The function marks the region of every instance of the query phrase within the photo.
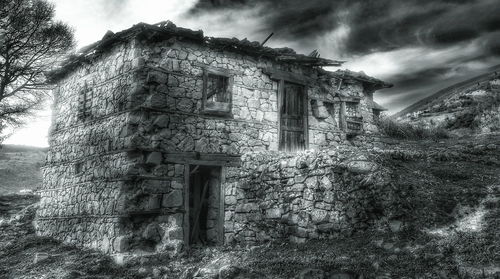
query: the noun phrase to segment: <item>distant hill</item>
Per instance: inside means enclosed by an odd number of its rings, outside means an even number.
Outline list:
[[[22,145],[10,144],[5,144],[0,146],[0,153],[9,152],[38,152],[36,151],[46,152],[48,149],[48,147],[39,147]]]
[[[400,117],[408,114],[426,110],[436,104],[451,96],[464,91],[479,84],[486,82],[490,80],[495,76],[495,72],[500,73],[500,65],[497,65],[490,68],[487,73],[476,76],[472,78],[455,84],[446,88],[442,89],[431,95],[409,106],[404,109],[393,115],[395,117]]]
[[[432,95],[410,106],[394,115],[400,120],[423,125],[429,127],[442,127],[458,135],[474,133],[474,134],[481,133],[500,132],[500,65],[493,68],[494,71],[474,77],[474,78],[461,82],[439,91]]]
[[[40,168],[44,164],[47,148],[18,145],[13,145],[5,144],[0,150],[0,195],[3,194],[17,193],[21,190],[26,189],[31,190],[36,188],[42,182]]]

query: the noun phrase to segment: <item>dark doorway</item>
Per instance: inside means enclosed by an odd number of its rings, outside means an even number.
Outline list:
[[[221,167],[212,166],[190,165],[189,193],[189,243],[192,245],[213,245],[222,244],[222,238],[221,223],[223,219],[221,207]]]
[[[305,117],[306,107],[304,86],[292,83],[284,82],[284,87],[282,91],[280,115],[280,142],[279,149],[285,151],[296,151],[305,149]]]

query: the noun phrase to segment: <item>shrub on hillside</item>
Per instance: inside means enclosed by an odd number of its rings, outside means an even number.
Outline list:
[[[464,112],[457,115],[457,117],[448,120],[445,124],[446,128],[453,130],[454,129],[466,128],[471,129],[477,129],[480,127],[480,123],[478,115],[482,112],[479,109],[475,108],[472,109]]]
[[[451,130],[456,129],[466,128],[474,130],[479,130],[482,128],[490,126],[490,130],[494,131],[498,130],[498,124],[493,121],[493,123],[488,123],[488,121],[485,122],[484,116],[490,114],[495,116],[496,112],[500,106],[500,99],[496,98],[490,98],[483,102],[475,104],[457,115],[455,118],[449,119],[445,125],[447,129]]]
[[[449,138],[449,133],[445,128],[440,126],[436,127],[425,127],[423,123],[414,124],[406,122],[401,122],[394,119],[388,117],[384,117],[379,120],[377,125],[381,133],[386,136],[399,139],[415,140],[430,139],[440,139]]]

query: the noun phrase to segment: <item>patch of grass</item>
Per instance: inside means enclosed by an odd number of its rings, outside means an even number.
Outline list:
[[[46,147],[39,147],[23,145],[9,144],[2,144],[0,147],[1,152],[5,153],[22,152],[45,152],[49,149]]]
[[[479,128],[481,123],[480,122],[478,117],[477,117],[480,112],[476,109],[470,109],[472,110],[468,111],[458,114],[456,118],[447,121],[446,126],[447,129],[459,129],[463,128],[474,129],[472,130]]]
[[[413,124],[405,122],[400,122],[396,120],[389,118],[385,117],[380,119],[377,123],[380,132],[384,135],[392,138],[410,140],[418,140],[431,139],[436,140],[449,138],[450,136],[447,130],[443,127],[424,127],[423,123]]]
[[[46,153],[42,149],[36,148],[9,146],[4,146],[0,151],[0,194],[10,194],[17,193],[21,190],[26,189],[33,190],[40,184],[42,180],[40,168],[44,162]]]
[[[487,186],[497,181],[497,166],[486,166],[480,163],[470,162],[447,162],[435,161],[431,162],[422,160],[405,162],[401,161],[396,164],[392,164],[393,174],[393,182],[397,190],[394,202],[393,214],[398,215],[414,224],[416,228],[447,225],[455,219],[451,214],[454,208],[458,205],[477,207],[479,203],[487,194]]]
[[[474,175],[469,172],[466,172],[458,170],[454,168],[444,167],[445,168],[442,167],[438,168],[430,168],[429,171],[436,177],[440,179],[453,181],[457,181],[466,180],[472,177]]]
[[[39,197],[35,195],[24,195],[12,194],[10,195],[0,195],[0,217],[7,217],[15,213],[32,204],[37,202],[39,199]]]
[[[449,119],[444,124],[445,128],[450,130],[457,129],[467,128],[468,129],[475,130],[479,129],[482,125],[481,120],[481,115],[487,111],[496,110],[500,104],[500,99],[490,97],[488,99],[481,102],[475,102],[469,106],[469,108],[458,114],[455,118]],[[495,130],[496,126],[493,126],[493,130]]]
[[[132,279],[143,278],[137,274],[137,268],[127,268],[121,267],[114,263],[111,257],[88,249],[82,249],[72,246],[62,244],[61,242],[50,238],[36,236],[31,223],[33,216],[31,218],[18,221],[10,222],[6,225],[0,226],[0,278],[13,278],[20,279],[43,278],[128,278]],[[49,257],[36,263],[34,261],[36,253],[47,253]],[[13,212],[19,207],[14,204],[21,199],[12,199],[10,206],[9,212]]]

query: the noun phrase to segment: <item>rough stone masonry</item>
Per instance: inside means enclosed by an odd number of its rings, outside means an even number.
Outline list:
[[[61,68],[50,74],[54,89],[53,119],[46,164],[43,169],[44,183],[40,190],[41,205],[36,218],[36,229],[39,234],[116,255],[158,253],[168,252],[174,254],[191,245],[252,244],[279,239],[303,242],[311,238],[327,238],[367,227],[377,218],[371,214],[381,207],[389,196],[387,171],[368,159],[368,154],[362,155],[345,146],[371,145],[376,141],[374,119],[381,108],[373,102],[373,92],[390,85],[364,74],[343,70],[332,72],[322,70],[321,66],[338,66],[342,62],[296,53],[289,48],[274,49],[244,40],[205,37],[202,32],[177,27],[170,22],[157,25],[139,24],[115,34],[108,32],[102,40],[84,49],[77,55],[68,58]]]

